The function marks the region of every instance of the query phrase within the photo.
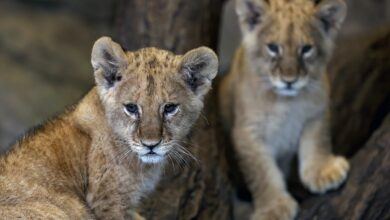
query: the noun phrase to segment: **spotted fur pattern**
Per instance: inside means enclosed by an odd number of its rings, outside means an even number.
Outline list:
[[[26,136],[5,155],[0,158],[0,217],[4,219],[144,219],[135,211],[140,199],[154,189],[169,160],[174,163],[193,158],[197,143],[189,134],[192,127],[196,126],[198,117],[203,106],[203,97],[211,87],[211,82],[217,72],[218,61],[214,51],[204,47],[192,50],[184,55],[176,55],[170,52],[154,48],[145,48],[134,52],[123,51],[119,45],[106,36],[95,43],[92,53],[92,64],[96,81],[96,85],[74,108],[47,123],[33,134]],[[202,64],[202,68],[197,69],[189,77],[186,68]],[[164,110],[167,103],[175,103],[177,110],[168,112]],[[196,77],[202,82],[193,87],[191,83],[192,77]],[[137,112],[134,107],[129,108],[129,102],[136,106]]]

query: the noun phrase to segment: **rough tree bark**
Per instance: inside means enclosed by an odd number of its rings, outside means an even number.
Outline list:
[[[166,174],[158,188],[145,202],[141,209],[144,216],[150,219],[231,219],[231,188],[226,173],[226,163],[224,155],[224,150],[218,147],[217,142],[216,127],[215,96],[210,95],[207,100],[201,124],[196,133],[201,141],[199,151],[197,156],[200,161],[198,165],[187,166],[182,169],[172,170]],[[119,10],[116,20],[117,39],[126,49],[131,50],[152,46],[170,50],[176,53],[183,53],[198,46],[205,45],[215,49],[217,44],[220,17],[222,5],[222,0],[155,0],[151,1],[137,0],[122,0],[119,4]]]
[[[119,11],[116,20],[116,28],[119,41],[126,49],[133,50],[141,47],[152,46],[170,50],[178,53],[182,53],[199,46],[206,45],[215,49],[217,44],[221,11],[223,0],[155,0],[151,1],[137,0],[121,0],[118,7]]]

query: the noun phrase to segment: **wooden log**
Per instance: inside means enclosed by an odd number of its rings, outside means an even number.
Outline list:
[[[231,187],[227,175],[224,149],[217,146],[216,121],[216,96],[212,93],[207,99],[204,112],[200,119],[200,123],[193,133],[199,141],[196,156],[200,163],[193,163],[189,166],[172,168],[167,171],[157,190],[145,199],[144,203],[141,207],[142,214],[148,219],[230,219],[232,215]],[[121,0],[118,6],[119,10],[116,20],[117,39],[126,49],[135,50],[144,47],[152,46],[170,50],[176,53],[183,53],[196,47],[204,45],[216,49],[222,0],[169,0],[155,0],[151,1],[137,0]]]

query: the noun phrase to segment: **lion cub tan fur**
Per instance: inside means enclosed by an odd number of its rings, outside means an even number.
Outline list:
[[[123,51],[119,45],[106,36],[96,42],[93,48],[92,57],[96,86],[73,108],[21,140],[5,155],[0,158],[0,217],[4,219],[143,219],[134,211],[141,197],[146,196],[148,192],[154,189],[166,164],[166,158],[182,160],[185,155],[191,154],[191,148],[196,147],[196,141],[191,138],[191,130],[196,124],[203,105],[203,98],[210,88],[212,79],[216,76],[218,64],[217,57],[213,51],[204,47],[192,50],[184,55],[175,55],[167,51],[154,48],[146,48],[133,52]]]
[[[284,177],[288,171],[290,160],[297,151],[299,162],[299,172],[302,183],[313,193],[322,193],[338,187],[346,178],[350,165],[344,157],[333,155],[328,130],[328,114],[329,92],[326,74],[326,66],[333,49],[333,41],[346,13],[346,4],[340,0],[237,0],[236,7],[243,36],[242,44],[236,53],[230,73],[224,78],[219,91],[221,115],[226,126],[231,132],[234,147],[243,174],[254,199],[254,213],[251,219],[293,219],[298,209],[297,203],[287,192]]]

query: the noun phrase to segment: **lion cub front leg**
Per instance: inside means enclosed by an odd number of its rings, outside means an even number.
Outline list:
[[[130,218],[128,219],[135,220],[146,220],[146,218],[142,216],[142,215],[137,212],[133,210],[130,210],[129,212]]]
[[[313,193],[324,193],[329,190],[338,188],[346,179],[349,169],[349,162],[343,157],[334,155],[331,150],[330,137],[328,134],[328,120],[325,116],[308,123],[304,129],[299,149],[299,172],[301,180],[306,187]]]
[[[268,153],[265,144],[260,141],[251,139],[255,135],[252,135],[244,128],[235,127],[234,132],[234,140],[235,150],[238,155],[239,163],[244,175],[245,179],[252,194],[254,202],[254,212],[251,218],[253,220],[286,220],[293,219],[297,213],[298,209],[297,203],[287,191],[282,173],[279,169],[273,156]]]

